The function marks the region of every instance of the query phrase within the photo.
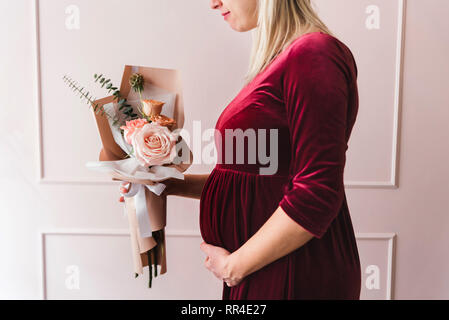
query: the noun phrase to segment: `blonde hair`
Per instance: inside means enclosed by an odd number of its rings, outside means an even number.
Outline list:
[[[256,12],[258,15],[258,26],[253,32],[253,43],[250,60],[250,65],[245,80],[247,85],[250,81],[262,71],[290,44],[298,37],[309,32],[314,29],[332,35],[331,31],[327,27],[321,20],[313,7],[311,0],[258,0]]]

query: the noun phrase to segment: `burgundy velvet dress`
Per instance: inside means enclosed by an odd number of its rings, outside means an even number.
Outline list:
[[[298,249],[251,274],[235,287],[229,287],[223,282],[222,299],[360,299],[361,271],[357,245],[345,193],[343,176],[349,139],[358,111],[357,66],[350,49],[336,38],[321,32],[313,32],[297,38],[242,90],[225,109],[216,123],[215,142],[218,153],[218,161],[206,182],[200,199],[200,230],[205,242],[233,252],[243,245],[270,217],[280,205],[290,218],[312,234],[314,238]],[[250,161],[248,139],[244,139],[244,163],[239,163],[236,156],[238,145],[236,138],[231,147],[225,145],[226,130],[266,129],[266,138],[256,135],[257,144],[261,139],[266,148],[261,154],[269,156],[273,141],[277,141],[277,171],[273,174],[261,174],[260,169],[271,167],[262,158],[256,157],[256,163]],[[270,140],[270,129],[277,129],[278,140]],[[226,153],[231,151],[230,160],[226,161]],[[259,151],[259,143],[255,150]]]

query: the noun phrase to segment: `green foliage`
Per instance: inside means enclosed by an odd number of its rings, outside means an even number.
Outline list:
[[[113,95],[114,97],[113,101],[118,102],[119,109],[124,115],[126,120],[133,120],[139,116],[133,112],[132,106],[128,104],[126,99],[121,96],[120,92],[117,87],[113,85],[110,79],[106,79],[102,74],[95,74],[94,76],[95,82],[101,84],[101,87],[106,89],[108,93]],[[95,102],[97,98],[93,98],[89,91],[85,91],[85,87],[80,87],[76,82],[68,76],[64,75],[63,80],[75,93],[79,95],[80,99],[85,101],[87,105],[88,104],[93,107],[95,114],[104,116],[106,115],[110,119],[110,115],[105,112],[104,108]],[[113,119],[114,121],[113,125],[117,125],[117,119]]]
[[[110,116],[105,112],[104,108],[97,103],[95,103],[96,99],[97,98],[93,98],[89,91],[85,91],[85,87],[80,87],[74,80],[69,77],[65,75],[64,75],[63,79],[66,84],[72,89],[72,91],[79,95],[80,99],[86,101],[86,104],[88,104],[93,107],[95,114],[105,116],[103,115]]]
[[[134,73],[129,79],[129,85],[130,83],[132,89],[137,93],[138,93],[141,101],[141,105],[143,108],[142,93],[144,91],[144,87],[145,81],[143,75],[142,75],[138,73]],[[138,109],[143,118],[147,119],[150,123],[151,121],[148,116],[144,113],[142,108],[138,107]]]
[[[144,88],[144,78],[141,74],[137,73],[135,73],[130,77],[129,82],[132,88],[135,92],[140,94],[143,92]]]
[[[106,90],[107,88],[109,95],[112,91],[114,93],[112,93],[114,97],[114,101],[118,102],[118,106],[120,111],[125,115],[125,119],[127,120],[131,120],[135,119],[139,116],[133,112],[133,110],[132,106],[127,103],[127,99],[122,97],[118,88],[113,85],[110,79],[106,79],[103,74],[98,75],[96,73],[94,76],[96,84],[98,81],[103,89],[106,84]]]

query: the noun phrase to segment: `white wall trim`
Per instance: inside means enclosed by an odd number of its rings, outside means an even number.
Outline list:
[[[40,47],[40,33],[39,10],[39,5],[38,0],[33,0],[34,20],[34,54],[35,72],[34,76],[35,82],[35,93],[36,115],[37,125],[38,131],[36,136],[37,138],[37,151],[38,155],[37,168],[38,175],[37,182],[41,183],[44,177],[43,169],[43,143],[42,116],[41,77]]]
[[[40,275],[41,279],[40,284],[40,295],[42,300],[47,300],[46,271],[46,236],[58,235],[67,236],[65,235],[98,236],[123,236],[127,237],[130,235],[128,229],[98,229],[76,228],[57,228],[59,229],[41,230],[38,236],[39,237],[38,242],[40,246],[39,250],[40,254]],[[387,301],[392,299],[393,277],[394,245],[395,233],[356,233],[356,240],[388,240],[388,264],[386,297]],[[195,230],[174,230],[166,229],[166,237],[201,237],[200,231]]]
[[[402,81],[403,59],[405,8],[406,0],[398,0],[398,26],[395,79],[394,121],[392,149],[391,174],[390,181],[349,181],[345,182],[345,188],[379,188],[386,189],[397,188],[398,153],[399,149],[398,138],[399,140],[399,122],[400,108],[402,101]],[[35,97],[37,112],[38,131],[37,136],[38,162],[38,175],[37,182],[41,184],[90,184],[109,185],[114,183],[114,181],[72,177],[62,179],[45,177],[44,167],[43,144],[43,132],[41,78],[40,42],[39,5],[39,0],[34,0],[35,32],[35,79],[36,83],[35,92]]]
[[[406,4],[406,0],[398,0],[397,30],[396,51],[395,78],[394,108],[393,115],[393,136],[392,147],[391,170],[390,181],[348,181],[345,183],[345,187],[350,188],[371,188],[394,189],[398,188],[399,150],[400,124],[400,118],[402,103],[403,71],[404,45],[404,39]]]
[[[42,230],[38,232],[38,237],[39,251],[40,281],[40,297],[43,301],[47,299],[46,270],[46,237],[49,236],[60,235],[65,236],[69,235],[88,236],[112,236],[114,237],[119,236],[130,237],[129,229],[99,229],[77,228],[58,228],[56,229]],[[172,230],[166,229],[165,233],[166,237],[201,237],[200,232],[195,230]]]
[[[395,243],[396,233],[356,233],[356,240],[388,240],[388,256],[387,277],[386,300],[393,300],[393,282],[394,280],[393,273],[395,254],[394,249]]]
[[[398,176],[397,172],[399,168],[399,148],[400,126],[400,119],[402,103],[403,79],[404,46],[406,4],[406,0],[399,0],[398,9],[398,23],[396,57],[395,91],[394,115],[393,124],[394,125],[393,132],[392,159],[391,169],[392,171],[390,183],[397,188],[398,185]]]

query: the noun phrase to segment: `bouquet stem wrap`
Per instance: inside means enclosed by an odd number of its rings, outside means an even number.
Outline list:
[[[161,265],[161,274],[166,272],[166,248],[165,243],[166,205],[167,197],[161,194],[166,186],[161,182],[170,178],[184,179],[183,173],[189,168],[193,160],[193,154],[181,136],[176,146],[178,156],[171,164],[157,165],[142,168],[136,160],[135,148],[125,138],[121,129],[129,116],[124,105],[131,107],[132,113],[139,114],[139,109],[145,101],[141,97],[164,103],[163,112],[159,109],[156,113],[162,112],[160,115],[154,115],[154,122],[179,119],[182,115],[183,105],[181,81],[180,74],[175,70],[126,65],[123,74],[119,92],[121,98],[126,99],[126,104],[114,95],[93,101],[94,112],[98,105],[110,117],[93,112],[102,144],[99,161],[88,163],[87,167],[96,171],[120,174],[120,180],[132,182],[130,194],[124,195],[125,203],[125,213],[129,222],[134,269],[136,275],[143,273],[143,268],[148,265],[150,270],[150,288],[152,277],[152,266]],[[140,77],[134,77],[135,73],[141,75],[144,80],[141,88],[137,91],[136,80]],[[182,123],[175,121],[176,125],[166,123],[170,131],[174,128],[182,129]],[[149,180],[155,183],[147,184],[132,183],[143,180]],[[154,270],[154,276],[157,276],[157,266]]]
[[[128,218],[130,230],[131,244],[133,254],[134,270],[136,277],[143,272],[143,267],[148,265],[149,269],[149,286],[151,289],[152,277],[153,277],[152,270],[154,267],[154,276],[157,276],[157,265],[161,266],[160,274],[166,273],[165,228],[166,197],[159,197],[155,194],[149,191],[149,189],[141,185],[139,189],[143,191],[144,201],[149,205],[143,216],[144,221],[146,220],[149,224],[150,230],[148,236],[144,236],[141,229],[147,232],[141,225],[138,218],[138,212],[136,205],[140,200],[135,196],[125,196],[125,212]],[[155,218],[151,222],[150,215]],[[131,189],[137,184],[132,184]]]
[[[154,189],[147,185],[131,183],[130,185],[129,192],[123,195],[126,198],[130,198],[134,197],[135,205],[135,209],[137,220],[139,230],[141,237],[152,237],[152,232],[153,230],[151,225],[150,216],[147,212],[150,212],[147,202],[147,197],[152,197],[147,195],[145,188],[151,191]],[[163,190],[163,184],[158,184],[158,187],[156,191],[152,191],[155,193],[159,196]],[[157,202],[157,198],[152,200]],[[152,203],[150,200],[150,207]],[[125,210],[126,212],[126,205]]]
[[[166,224],[166,196],[161,196],[166,186],[161,182],[171,178],[184,180],[184,175],[179,170],[179,166],[160,166],[156,165],[149,168],[143,167],[139,164],[135,158],[129,158],[124,160],[110,161],[89,162],[85,165],[91,170],[112,174],[117,173],[132,180],[136,179],[143,180],[147,179],[154,183],[150,185],[135,183],[130,183],[129,192],[123,194],[125,201],[125,213],[128,217],[133,255],[134,269],[136,276],[143,273],[143,267],[148,265],[150,274],[149,285],[151,288],[152,274],[152,268],[154,265],[154,275],[157,276],[157,265],[161,266],[160,275],[166,272],[165,228]]]

